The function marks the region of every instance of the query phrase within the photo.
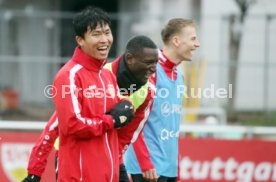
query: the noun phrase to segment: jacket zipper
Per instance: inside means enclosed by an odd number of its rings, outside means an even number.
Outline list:
[[[113,175],[114,171],[113,171],[114,169],[113,168],[114,164],[111,151],[110,148],[110,146],[108,140],[108,135],[106,131],[105,135],[106,143],[108,150],[111,162],[111,175],[110,182],[114,181],[113,180]],[[104,93],[104,114],[106,111],[106,91],[104,83],[101,77],[101,71],[100,69],[99,76],[100,80],[103,87]]]

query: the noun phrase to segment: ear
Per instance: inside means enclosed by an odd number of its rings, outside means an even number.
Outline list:
[[[75,39],[77,43],[80,47],[82,47],[84,43],[84,39],[82,37],[78,36],[76,36]]]
[[[180,45],[180,41],[178,36],[176,35],[172,37],[172,42],[174,46],[178,47]]]
[[[125,61],[127,65],[129,65],[133,64],[133,55],[130,53],[126,53],[125,57]]]

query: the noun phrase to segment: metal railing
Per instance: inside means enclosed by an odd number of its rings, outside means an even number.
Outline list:
[[[217,134],[234,133],[238,133],[243,135],[247,138],[251,138],[256,135],[264,135],[276,137],[276,127],[265,127],[257,126],[259,127],[242,126],[220,125],[213,125],[185,124],[181,124],[180,129],[180,133],[208,133]],[[47,122],[43,121],[18,121],[0,120],[0,130],[13,130],[30,131],[34,131],[32,130],[38,131],[43,130]]]

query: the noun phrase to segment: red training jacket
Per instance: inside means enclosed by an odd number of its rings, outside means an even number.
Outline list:
[[[120,100],[117,95],[118,89],[114,75],[108,69],[102,69],[105,62],[94,59],[84,53],[80,48],[76,48],[72,59],[64,65],[62,69],[57,74],[53,84],[56,89],[55,95],[53,98],[59,122],[59,148],[58,177],[59,182],[79,181],[88,182],[94,181],[95,182],[117,182],[119,178],[118,141],[117,131],[114,127],[113,119],[111,115],[104,114],[115,106],[114,105]]]

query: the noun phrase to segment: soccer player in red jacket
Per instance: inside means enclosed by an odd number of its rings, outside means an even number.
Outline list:
[[[62,182],[75,181],[91,182],[92,181],[104,181],[117,182],[119,179],[119,164],[118,139],[117,128],[121,127],[131,121],[134,116],[131,103],[127,101],[121,101],[117,94],[118,90],[116,79],[110,71],[103,68],[113,41],[113,38],[110,27],[110,20],[106,12],[98,8],[93,8],[89,7],[84,10],[75,16],[73,23],[76,35],[76,41],[78,45],[71,59],[60,69],[55,78],[53,85],[56,89],[55,95],[53,99],[59,121],[59,157],[58,168],[59,170],[58,181]]]

